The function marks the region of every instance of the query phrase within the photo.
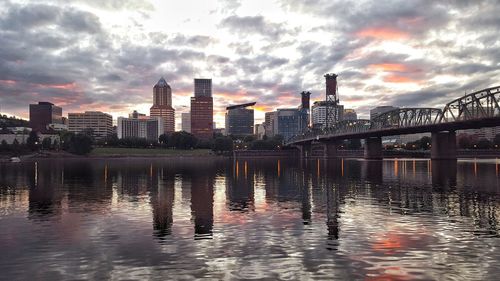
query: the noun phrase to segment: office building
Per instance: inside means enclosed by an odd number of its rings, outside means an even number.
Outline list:
[[[194,79],[194,96],[197,97],[212,97],[212,80],[210,79],[204,79],[196,78],[198,79]]]
[[[196,137],[200,139],[209,139],[213,137],[213,106],[212,87],[212,83],[211,79],[194,79],[194,97],[191,97],[191,110],[190,114],[191,120],[191,133]]]
[[[265,123],[264,121],[265,127],[265,133],[267,137],[271,137],[274,136],[275,128],[275,124],[274,124],[276,112],[274,111],[272,112],[266,112],[265,115]]]
[[[357,114],[355,110],[353,109],[344,109],[343,116],[343,120],[357,120]]]
[[[92,129],[94,138],[97,140],[100,140],[105,138],[113,133],[112,115],[97,111],[87,111],[83,113],[68,113],[68,132],[79,133],[87,129]]]
[[[183,131],[190,133],[191,133],[191,114],[189,113],[182,113],[181,116],[182,124],[181,122],[182,130]]]
[[[326,118],[327,108],[328,102],[324,101],[316,101],[313,105],[311,110],[312,120],[312,127],[315,128],[324,128],[326,124]],[[338,115],[339,120],[343,120],[343,116],[344,110],[343,105],[338,104],[336,106],[337,108],[336,112],[338,112],[339,116]]]
[[[162,77],[153,88],[153,105],[150,109],[150,117],[160,117],[164,126],[159,135],[165,133],[169,134],[175,132],[175,111],[172,106],[172,92],[171,88],[167,83],[163,77]]]
[[[264,135],[266,135],[265,122],[263,122],[263,123],[255,125],[255,134],[258,140],[259,139],[263,139]]]
[[[49,124],[58,124],[58,126],[52,126],[52,128],[56,127],[59,128],[64,129],[62,115],[62,108],[55,105],[49,102],[40,102],[37,104],[29,104],[29,117],[30,115],[29,125],[33,130],[42,133],[47,133],[52,132],[55,130],[50,128]]]
[[[274,122],[275,126],[274,135],[281,135],[285,141],[286,141],[293,137],[302,133],[304,129],[300,127],[301,122],[300,121],[302,117],[302,113],[300,109],[294,108],[288,108],[284,109],[277,109]]]
[[[163,132],[164,128],[163,119],[160,117],[155,117],[139,116],[133,113],[131,118],[119,117],[117,124],[117,134],[119,139],[128,138],[143,138],[156,143],[159,137]],[[133,117],[134,116],[138,116],[139,117]]]
[[[370,110],[370,120],[372,120],[382,114],[393,110],[399,109],[399,107],[389,106],[378,106]]]
[[[254,109],[247,108],[253,106],[257,103],[253,102],[254,103],[249,103],[231,106],[227,107],[226,118],[226,135],[242,136],[253,135],[254,131]]]

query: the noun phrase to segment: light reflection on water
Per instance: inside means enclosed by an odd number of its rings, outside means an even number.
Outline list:
[[[282,159],[236,160],[127,160],[112,160],[49,160],[0,165],[0,271],[5,279],[177,279],[366,279],[381,280],[440,279],[495,279],[500,272],[499,205],[499,160],[478,160],[454,162],[407,159],[372,161],[350,159],[298,161]]]

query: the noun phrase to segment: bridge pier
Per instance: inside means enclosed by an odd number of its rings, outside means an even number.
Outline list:
[[[382,142],[381,137],[372,137],[374,138],[369,138],[365,139],[364,154],[364,158],[367,159],[379,160],[383,159],[382,148]]]
[[[293,146],[299,150],[299,156],[302,160],[303,159],[310,157],[311,155],[312,150],[311,149],[311,143],[306,143],[302,144],[298,144]]]
[[[449,132],[432,132],[431,139],[432,137],[431,155],[431,159],[436,160],[457,160],[456,147],[456,134],[454,130]]]
[[[338,141],[331,141],[327,142],[323,142],[324,149],[323,156],[325,158],[332,158],[337,157],[337,152],[339,145],[340,147],[340,142]]]

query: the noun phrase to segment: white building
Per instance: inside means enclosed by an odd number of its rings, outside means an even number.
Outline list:
[[[183,113],[181,114],[182,126],[182,130],[186,132],[191,133],[191,114],[189,113]],[[215,127],[215,122],[214,125]]]
[[[119,139],[126,138],[144,138],[150,141],[157,142],[160,135],[163,134],[164,128],[163,121],[161,117],[154,117],[140,116],[137,118],[131,118],[119,117],[117,127],[117,134]]]
[[[327,103],[324,101],[317,101],[313,103],[311,110],[312,120],[312,124],[313,128],[320,128],[324,127],[326,123]],[[338,120],[343,120],[343,117],[344,109],[343,105],[338,104],[337,107],[336,111],[338,112],[339,116],[338,115]]]
[[[75,133],[79,133],[87,129],[93,129],[94,139],[103,139],[112,134],[113,132],[112,116],[106,113],[101,112],[97,111],[87,111],[83,113],[68,113],[68,131]]]

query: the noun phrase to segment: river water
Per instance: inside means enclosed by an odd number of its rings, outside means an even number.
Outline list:
[[[299,161],[282,159],[257,160],[199,159],[130,159],[90,160],[45,160],[34,162],[0,163],[0,279],[11,280],[126,279],[131,280],[188,280],[204,278],[216,280],[314,280],[318,279],[339,280],[497,280],[500,273],[500,170],[500,160],[474,160],[451,162],[406,159],[377,161],[349,159]]]

